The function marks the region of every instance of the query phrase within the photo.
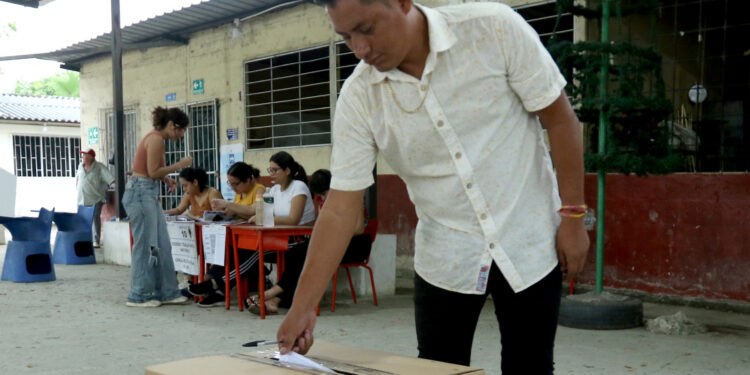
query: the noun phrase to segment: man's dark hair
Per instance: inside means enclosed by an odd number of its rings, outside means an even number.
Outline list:
[[[318,195],[324,193],[330,189],[331,174],[329,170],[323,169],[319,169],[312,174],[309,180],[308,186],[310,191],[313,196]]]
[[[310,2],[316,5],[330,7],[335,7],[337,2],[337,0],[307,0]],[[390,4],[388,0],[360,0],[358,1],[362,4],[369,4],[375,2],[381,2],[388,6],[390,6]]]

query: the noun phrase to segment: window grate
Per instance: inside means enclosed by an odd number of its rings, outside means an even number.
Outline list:
[[[331,118],[330,99],[330,89],[329,46],[301,50],[245,62],[246,111],[245,116],[248,149],[262,149],[326,144],[330,144],[330,122]]]
[[[184,138],[176,140],[165,140],[166,165],[174,164],[186,155],[193,156],[193,167],[201,168],[205,170],[208,176],[208,186],[220,189],[218,165],[218,125],[216,105],[215,101],[189,104],[186,111],[190,119],[190,124]],[[162,207],[166,210],[178,207],[183,194],[179,183],[174,192],[168,193],[166,185],[162,184],[161,198],[162,202]],[[177,181],[180,173],[173,173],[167,176]]]
[[[552,36],[556,36],[560,40],[564,40],[573,41],[574,19],[572,13],[562,13],[559,24],[556,25],[558,12],[554,1],[546,1],[542,3],[531,4],[514,8],[535,30],[539,35],[542,43],[546,46]]]
[[[75,177],[76,171],[81,159],[80,154],[80,138],[64,137],[20,136],[13,135],[15,175],[19,177]]]
[[[137,128],[137,112],[135,108],[129,108],[124,110],[124,167],[126,172],[131,172],[137,147],[137,136],[136,132]],[[105,114],[106,150],[107,160],[98,160],[101,162],[107,164],[112,174],[116,174],[114,163],[115,147],[115,142],[114,113],[110,108]]]

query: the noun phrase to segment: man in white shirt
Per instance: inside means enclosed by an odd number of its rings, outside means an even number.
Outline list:
[[[82,160],[76,172],[77,198],[77,204],[87,206],[95,206],[94,217],[94,247],[99,247],[101,231],[101,212],[106,196],[107,187],[116,180],[105,165],[95,160],[96,152],[90,148],[86,148],[80,151],[82,155]]]
[[[362,204],[364,189],[373,183],[372,168],[379,153],[405,182],[419,219],[415,239],[415,316],[420,357],[468,365],[478,316],[488,294],[492,294],[502,338],[502,366],[504,373],[549,374],[553,371],[552,354],[560,299],[561,273],[573,275],[582,269],[589,243],[579,214],[584,207],[582,141],[581,127],[562,88],[567,84],[532,28],[513,9],[498,3],[467,4],[431,9],[413,4],[411,0],[323,0],[335,30],[361,61],[342,88],[333,123],[332,179],[330,195],[314,229],[307,260],[292,307],[277,334],[282,352],[293,349],[305,353],[312,343],[316,306],[350,239],[355,215]],[[544,142],[544,129],[549,136],[550,150]]]

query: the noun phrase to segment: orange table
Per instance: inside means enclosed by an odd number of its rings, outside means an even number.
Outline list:
[[[287,248],[275,248],[271,249],[265,248],[264,244],[273,241],[278,243],[279,240],[288,240],[289,237],[311,235],[313,226],[283,226],[265,227],[252,224],[239,224],[237,225],[229,225],[228,228],[232,241],[232,251],[234,256],[238,302],[239,311],[243,311],[243,298],[246,298],[243,284],[241,278],[239,267],[239,261],[238,250],[243,250],[258,251],[259,258],[258,262],[259,268],[258,291],[260,303],[261,318],[264,319],[266,314],[265,295],[264,250],[267,251],[273,250],[282,252],[287,250]],[[283,266],[277,268],[278,277],[283,271]],[[280,253],[276,261],[283,263]],[[229,283],[227,282],[227,295],[229,295],[228,287]],[[231,304],[227,302],[227,310]]]

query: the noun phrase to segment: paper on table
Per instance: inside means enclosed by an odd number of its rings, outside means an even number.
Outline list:
[[[225,226],[216,224],[204,225],[202,228],[202,237],[204,256],[205,262],[217,265],[224,266],[225,254],[226,228]]]
[[[282,363],[300,367],[313,369],[329,373],[336,373],[336,372],[316,362],[311,360],[303,355],[295,352],[290,352],[283,355],[278,355],[278,360]]]

